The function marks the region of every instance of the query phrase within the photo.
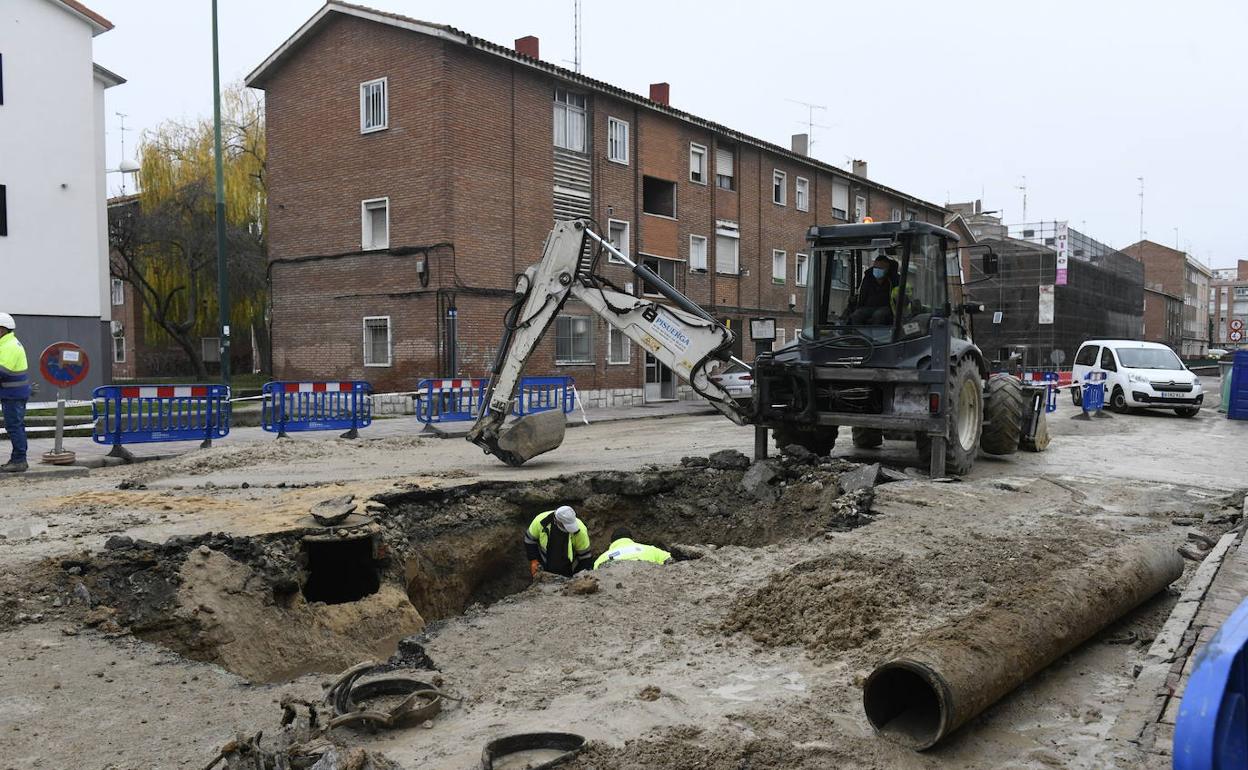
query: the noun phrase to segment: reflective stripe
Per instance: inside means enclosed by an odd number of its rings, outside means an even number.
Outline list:
[[[607,555],[608,560],[615,560],[627,555],[641,554],[645,549],[640,545],[634,544],[609,552]]]
[[[0,382],[0,388],[15,388],[26,387],[28,383],[27,378],[23,377],[19,379]]]

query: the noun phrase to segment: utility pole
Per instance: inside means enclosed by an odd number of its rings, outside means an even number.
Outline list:
[[[220,373],[223,384],[230,385],[230,310],[227,273],[225,205],[223,166],[218,31],[218,0],[212,0],[212,35],[214,126],[216,246],[217,253]]]
[[[1022,191],[1022,222],[1027,224],[1027,190],[1026,177],[1024,174],[1021,184],[1014,188]]]
[[[1139,211],[1139,240],[1143,241],[1146,235],[1144,227],[1144,177],[1137,177],[1139,184],[1139,191],[1138,195],[1140,200]]]

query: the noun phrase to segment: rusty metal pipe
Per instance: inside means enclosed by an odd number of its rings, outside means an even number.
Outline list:
[[[1090,564],[1061,572],[1012,596],[1002,604],[984,608],[923,637],[905,653],[877,667],[864,684],[863,701],[868,720],[879,736],[919,751],[930,748],[1027,679],[1169,585],[1182,574],[1183,562],[1173,545],[1138,545],[1115,549]]]

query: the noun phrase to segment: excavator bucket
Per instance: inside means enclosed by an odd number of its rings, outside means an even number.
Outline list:
[[[539,455],[557,448],[563,443],[566,427],[566,417],[558,408],[521,417],[506,425],[500,430],[497,444],[499,451],[494,453],[510,465],[518,466]]]

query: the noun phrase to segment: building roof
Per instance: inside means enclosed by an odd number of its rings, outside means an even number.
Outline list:
[[[59,6],[90,24],[93,29],[93,36],[106,32],[114,28],[113,23],[106,18],[76,0],[49,0],[55,5]]]
[[[246,86],[262,89],[269,78],[334,14],[351,16],[426,35],[488,53],[651,110],[668,115],[725,136],[737,142],[753,146],[846,179],[878,188],[905,201],[943,212],[943,207],[881,184],[810,157],[658,102],[610,84],[520,53],[515,50],[472,35],[450,26],[431,23],[402,15],[335,0],[328,0],[325,5],[245,78]]]
[[[107,89],[116,86],[126,83],[126,79],[97,64],[93,64],[93,69],[95,77],[102,81]]]

